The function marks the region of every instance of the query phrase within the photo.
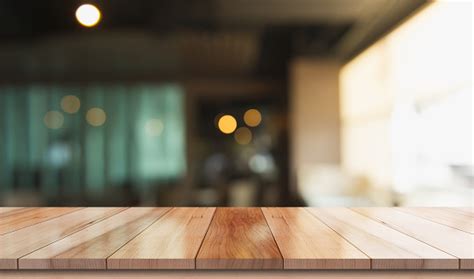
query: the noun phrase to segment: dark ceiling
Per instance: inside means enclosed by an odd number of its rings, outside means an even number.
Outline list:
[[[284,74],[290,57],[303,56],[329,57],[344,60],[349,59],[423,4],[422,0],[203,0],[176,0],[172,1],[152,0],[67,1],[63,0],[0,0],[0,58],[14,60],[27,50],[34,58],[38,52],[37,64],[44,60],[59,60],[47,53],[60,53],[66,61],[68,53],[77,53],[76,45],[89,40],[87,52],[82,57],[100,56],[108,53],[122,57],[129,55],[144,55],[152,58],[154,54],[145,51],[159,48],[161,56],[155,58],[163,65],[162,61],[168,61],[170,65],[179,60],[184,68],[200,72],[219,70],[226,67],[224,60],[229,62],[228,73],[240,73],[271,76]],[[76,8],[82,3],[90,3],[98,6],[104,16],[98,26],[90,29],[79,26],[74,16]],[[137,53],[130,54],[130,50],[115,49],[136,41]],[[218,66],[201,67],[203,60]],[[154,61],[145,57],[140,59]],[[18,49],[24,49],[21,54]],[[161,69],[168,72],[173,70]]]

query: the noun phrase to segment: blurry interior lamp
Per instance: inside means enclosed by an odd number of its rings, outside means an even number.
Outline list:
[[[106,120],[106,115],[104,111],[100,108],[92,108],[88,110],[86,115],[86,119],[89,124],[96,127],[104,124]]]
[[[235,118],[233,116],[229,115],[223,115],[223,116],[219,118],[218,125],[219,130],[223,133],[226,134],[230,134],[233,132],[234,132],[237,127],[237,122]]]
[[[252,133],[249,128],[245,127],[240,127],[235,131],[234,136],[235,139],[238,144],[245,145],[250,143],[252,139]]]
[[[61,108],[62,108],[64,112],[72,114],[77,112],[79,110],[80,106],[80,102],[79,98],[73,95],[66,95],[68,96],[64,96],[61,101]]]
[[[75,14],[77,19],[80,24],[86,27],[92,27],[94,26],[100,21],[101,17],[101,13],[99,9],[93,5],[89,4],[84,4],[77,8],[77,9]]]
[[[154,118],[147,120],[147,121],[145,125],[145,131],[147,135],[153,137],[161,135],[162,132],[164,128],[163,122],[159,119]]]
[[[61,112],[57,111],[48,111],[45,115],[43,119],[45,126],[51,129],[58,129],[62,127],[64,122],[64,117]]]
[[[247,125],[251,127],[255,127],[259,125],[260,124],[262,119],[261,114],[257,109],[250,109],[246,111],[244,115],[244,121]]]

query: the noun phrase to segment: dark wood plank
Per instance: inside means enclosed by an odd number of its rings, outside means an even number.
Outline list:
[[[203,243],[196,260],[196,269],[282,269],[283,265],[283,261],[273,237],[260,208],[218,208]]]

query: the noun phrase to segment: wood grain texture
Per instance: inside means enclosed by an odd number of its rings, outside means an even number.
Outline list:
[[[77,232],[19,259],[19,269],[106,269],[106,259],[121,247],[136,236],[169,210],[169,208],[130,208],[102,221]]]
[[[6,213],[14,211],[23,210],[27,210],[30,208],[26,207],[0,207],[0,217],[4,215]]]
[[[76,207],[44,207],[42,208],[33,208],[24,210],[20,209],[6,212],[4,216],[0,216],[0,235],[3,235],[19,229],[39,223],[80,209]]]
[[[0,208],[0,219],[2,218],[6,218],[13,215],[20,214],[31,211],[37,209],[37,207],[9,207],[5,208]]]
[[[283,269],[283,261],[271,232],[262,213],[260,208],[218,208],[203,243],[196,260],[196,269]]]
[[[69,213],[70,208],[0,208],[0,222],[6,230],[14,229],[0,236],[0,269],[137,269],[283,269],[392,269],[452,269],[461,268],[473,274],[474,264],[474,234],[470,233],[468,224],[474,219],[474,211],[470,208],[269,208],[122,208],[77,208]]]
[[[357,212],[393,228],[401,232],[441,250],[460,259],[460,269],[474,269],[474,236],[468,233],[409,214],[400,211],[392,208],[353,208]]]
[[[32,252],[67,236],[73,233],[81,230],[103,219],[111,216],[125,209],[126,208],[85,208],[59,217],[0,236],[0,269],[17,269],[17,260],[22,257]]]
[[[5,279],[103,279],[473,279],[473,272],[465,270],[454,271],[450,270],[373,270],[249,270],[245,271],[239,270],[100,270],[96,271],[88,270],[89,271],[40,270],[0,271],[0,278]]]
[[[370,259],[360,251],[331,229],[310,214],[302,208],[261,208],[266,218],[284,259],[284,269],[370,269]]]
[[[453,211],[470,217],[473,218],[474,218],[474,208],[462,207],[443,207],[443,210]]]
[[[360,214],[346,208],[309,208],[308,210],[315,216],[357,247],[371,258],[372,265],[372,269],[458,269],[458,260],[454,257],[408,236]]]
[[[195,258],[197,254],[208,228],[215,210],[215,208],[173,208],[157,221],[139,235],[108,258],[107,263],[108,269],[195,269]]]
[[[442,208],[426,208],[428,207],[420,208],[415,208],[401,207],[396,209],[404,212],[410,214],[415,215],[434,222],[441,224],[473,234],[474,234],[474,218],[468,216],[468,214],[459,213],[455,211],[451,210],[446,210]]]

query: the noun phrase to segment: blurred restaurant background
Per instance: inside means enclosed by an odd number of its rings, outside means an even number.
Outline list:
[[[468,1],[372,0],[180,0],[170,1],[152,0],[28,1],[0,0],[0,206],[367,206],[474,206],[472,62],[472,3]]]

